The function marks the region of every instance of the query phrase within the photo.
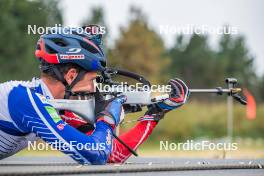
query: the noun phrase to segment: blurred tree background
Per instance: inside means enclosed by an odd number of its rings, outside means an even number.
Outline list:
[[[38,62],[34,58],[34,54],[36,43],[39,37],[39,35],[28,34],[28,25],[44,26],[53,26],[56,24],[62,24],[62,18],[61,11],[57,8],[58,1],[51,0],[43,1],[12,0],[1,0],[0,3],[0,27],[1,25],[0,34],[0,63],[0,76],[1,74],[0,80],[1,82],[13,79],[13,80],[28,79],[39,75],[38,66]]]
[[[158,34],[148,26],[147,19],[141,10],[135,7],[130,8],[131,17],[130,21],[127,27],[121,28],[121,34],[119,39],[115,42],[115,46],[110,49],[108,57],[109,59],[109,65],[113,67],[117,67],[139,73],[148,79],[153,83],[162,82],[166,75],[162,75],[162,71],[166,68],[169,60],[165,56],[166,51],[162,40]]]
[[[107,52],[108,60],[108,65],[136,72],[143,75],[154,83],[166,83],[168,78],[177,77],[181,78],[187,82],[190,87],[195,88],[207,88],[219,86],[224,86],[224,79],[227,77],[236,77],[242,86],[247,88],[252,92],[259,103],[264,101],[264,76],[257,76],[255,72],[254,63],[254,58],[247,47],[245,38],[242,36],[222,35],[219,41],[217,49],[213,49],[208,42],[209,36],[203,35],[193,35],[189,37],[182,35],[176,36],[174,44],[170,49],[165,47],[162,38],[148,22],[147,15],[140,9],[135,7],[131,7],[130,14],[130,18],[127,25],[120,28],[120,36],[115,40],[111,46],[106,44],[105,48]],[[36,43],[39,35],[27,35],[27,25],[48,26],[53,26],[56,24],[63,24],[62,11],[58,5],[58,1],[54,0],[48,0],[44,1],[36,0],[1,0],[0,3],[0,39],[0,81],[2,82],[13,79],[30,79],[34,76],[39,76],[38,63],[34,57],[34,52]],[[154,132],[153,139],[163,135],[172,137],[176,135],[178,139],[183,140],[190,136],[197,137],[205,135],[209,137],[220,137],[225,135],[226,115],[225,104],[200,104],[200,96],[194,103],[176,112],[169,113],[167,119],[161,122],[160,128]],[[256,121],[248,121],[245,117],[245,108],[238,107],[235,111],[235,135],[240,136],[263,137],[264,113],[262,109],[263,105],[259,104]],[[81,25],[94,24],[107,25],[102,7],[95,7]],[[107,33],[111,30],[107,28]],[[106,34],[105,39],[108,39]]]

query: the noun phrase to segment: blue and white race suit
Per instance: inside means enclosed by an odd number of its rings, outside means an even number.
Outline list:
[[[112,146],[112,128],[107,124],[101,121],[95,124],[96,127],[93,133],[89,136],[85,135],[69,125],[62,120],[57,112],[47,101],[47,99],[53,99],[53,98],[49,90],[42,80],[33,78],[33,80],[29,82],[21,81],[11,81],[0,84],[0,159],[10,156],[27,147],[29,143],[37,140],[40,138],[62,152],[68,155],[81,164],[105,164],[111,152]],[[88,147],[91,146],[98,146],[99,143],[101,147]]]

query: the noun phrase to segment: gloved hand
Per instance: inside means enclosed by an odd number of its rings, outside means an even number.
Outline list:
[[[164,117],[165,113],[166,113],[181,106],[186,103],[187,99],[189,95],[189,90],[186,84],[181,80],[177,78],[173,79],[171,79],[168,84],[171,85],[171,91],[169,97],[170,98],[168,98],[162,102],[161,102],[148,106],[148,110],[145,114],[145,116],[153,116],[155,121],[158,121]]]
[[[186,103],[187,99],[189,95],[189,89],[185,83],[181,80],[177,78],[173,79],[171,79],[168,84],[171,85],[171,90],[169,98],[162,102],[158,103],[159,107],[165,110],[172,110],[177,108],[181,106]]]
[[[103,121],[111,126],[113,129],[119,124],[121,116],[123,116],[123,110],[122,105],[126,100],[127,99],[126,96],[122,95],[124,96],[119,96],[119,97],[108,100],[101,100],[100,102],[96,101],[96,114],[97,122],[99,121]]]

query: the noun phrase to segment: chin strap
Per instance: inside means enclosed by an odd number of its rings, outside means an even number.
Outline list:
[[[69,99],[69,98],[73,93],[72,94],[72,89],[74,86],[75,85],[83,78],[86,72],[85,70],[81,70],[78,74],[77,76],[70,85],[68,84],[63,75],[58,69],[57,67],[53,67],[53,70],[59,81],[61,81],[65,87],[65,92],[64,99]]]
[[[72,94],[72,90],[73,86],[77,84],[84,76],[86,72],[87,71],[81,70],[78,74],[77,76],[70,85],[68,84],[65,85],[65,92],[64,99],[69,99],[69,98]]]

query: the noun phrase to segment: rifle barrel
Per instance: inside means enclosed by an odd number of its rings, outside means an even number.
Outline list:
[[[190,89],[188,90],[192,93],[220,93],[218,92],[229,93],[230,91],[230,89]]]
[[[237,93],[241,91],[241,89],[239,88],[235,88],[225,89],[218,87],[220,88],[208,89],[190,89],[188,90],[192,93]]]

